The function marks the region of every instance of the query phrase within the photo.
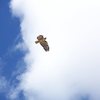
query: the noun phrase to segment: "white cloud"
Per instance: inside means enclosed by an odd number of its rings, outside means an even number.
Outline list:
[[[100,33],[100,8],[99,6],[100,4],[98,0],[86,0],[82,1],[78,0],[43,0],[12,0],[11,3],[12,13],[21,18],[21,33],[25,44],[29,50],[24,59],[27,65],[27,69],[25,73],[24,73],[19,77],[20,83],[18,88],[24,91],[24,94],[27,100],[70,100],[77,94],[88,94],[91,96],[90,100],[99,100],[100,98],[99,94],[100,92],[100,78],[99,80],[100,72],[100,61],[99,63],[100,55]],[[49,52],[45,52],[40,45],[37,45],[33,42],[35,41],[38,34],[42,34],[47,37],[48,42],[50,46],[50,50]]]

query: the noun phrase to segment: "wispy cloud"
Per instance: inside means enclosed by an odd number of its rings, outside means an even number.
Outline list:
[[[24,57],[24,61],[27,67],[26,71],[19,76],[19,80],[20,82],[18,86],[18,90],[15,90],[15,94],[14,96],[16,99],[18,92],[23,91],[23,93],[26,98],[26,100],[70,100],[81,99],[99,100],[100,98],[99,94],[100,92],[100,78],[99,80],[100,72],[100,67],[99,69],[100,63],[99,61],[100,57],[100,46],[99,48],[100,42],[100,27],[100,15],[99,11],[100,9],[98,0],[91,0],[93,1],[87,0],[82,1],[76,0],[72,0],[68,1],[64,0],[12,0],[10,5],[12,10],[13,14],[21,19],[21,35],[25,45],[27,47],[28,51]],[[35,41],[36,37],[38,34],[42,34],[47,37],[48,42],[50,46],[50,52],[46,53],[39,45],[35,45],[34,41]],[[16,47],[20,47],[20,43],[19,45]],[[87,96],[89,95],[90,97]]]
[[[12,45],[8,48],[7,47],[7,52],[1,57],[0,58],[0,96],[3,93],[5,95],[5,99],[6,97],[11,100],[15,100],[14,96],[18,94],[19,94],[18,91],[18,89],[16,88],[19,82],[19,78],[17,77],[21,76],[19,75],[25,71],[25,64],[23,59],[25,51],[26,52],[27,52],[27,48],[25,48],[25,46],[20,36],[18,35]],[[16,59],[15,61],[12,59]],[[16,98],[17,100],[19,99],[17,98]]]
[[[0,76],[0,93],[3,92],[5,92],[7,88],[7,80],[4,78],[6,77]]]

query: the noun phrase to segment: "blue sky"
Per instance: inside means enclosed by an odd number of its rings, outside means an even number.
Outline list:
[[[11,47],[13,44],[15,40],[15,39],[18,35],[20,27],[19,26],[19,20],[11,15],[11,12],[9,8],[9,4],[10,0],[6,0],[5,2],[5,0],[1,0],[0,3],[0,16],[1,14],[0,20],[1,24],[0,25],[1,29],[0,27],[0,47],[1,45],[0,50],[0,55],[2,56],[7,53],[7,49]]]
[[[18,81],[16,79],[16,75],[11,75],[18,69],[15,67],[18,67],[17,64],[20,59],[21,61],[22,56],[23,58],[23,54],[20,50],[18,51],[19,50],[14,50],[16,44],[20,41],[21,41],[20,32],[20,23],[18,18],[13,16],[12,17],[11,9],[9,7],[10,0],[0,0],[0,61],[1,59],[0,64],[1,62],[0,67],[0,75],[4,77],[5,77],[6,81],[10,84],[8,85],[7,83],[7,87],[9,90],[10,86],[14,86],[12,85],[18,83]],[[0,95],[0,100],[9,100],[5,97],[7,96],[6,92],[3,92],[3,94],[1,90]]]

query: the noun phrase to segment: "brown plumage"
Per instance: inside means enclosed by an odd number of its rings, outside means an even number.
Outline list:
[[[45,51],[49,51],[48,41],[47,43],[46,38],[43,37],[43,35],[40,35],[36,38],[39,40],[35,41],[36,45],[37,43],[41,43],[40,44],[44,49]]]

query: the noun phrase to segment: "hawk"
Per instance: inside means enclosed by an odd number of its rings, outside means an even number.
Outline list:
[[[45,51],[49,51],[49,46],[47,41],[45,40],[47,39],[42,36],[44,35],[40,35],[38,36],[37,37],[37,41],[35,41],[36,45],[37,43],[41,43],[40,44],[44,49]]]

